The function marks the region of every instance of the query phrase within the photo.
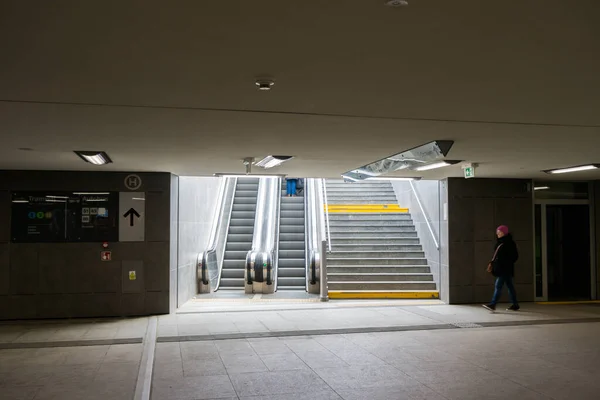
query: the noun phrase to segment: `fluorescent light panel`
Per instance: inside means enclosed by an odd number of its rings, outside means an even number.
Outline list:
[[[108,195],[111,193],[107,192],[73,192],[74,195]]]
[[[420,178],[408,177],[370,177],[372,178],[367,178],[364,180],[369,181],[388,181],[392,180],[399,181],[409,181],[420,180]]]
[[[594,164],[589,164],[591,165],[587,165],[571,167],[559,169],[547,170],[543,172],[545,172],[549,174],[558,174],[569,173],[585,171],[598,169],[598,165]]]
[[[75,151],[76,154],[85,161],[92,164],[97,165],[104,165],[112,162],[112,161],[106,152],[100,151]]]
[[[230,173],[216,173],[212,176],[219,177],[244,178],[272,178],[270,177],[279,178],[283,178],[287,176],[288,175],[282,174],[250,174]]]
[[[540,186],[538,187],[534,187],[535,192],[536,191],[541,190],[547,190],[551,188],[547,186]]]
[[[415,171],[426,171],[444,167],[456,164],[461,161],[450,161],[446,160],[444,161],[437,162],[430,164],[424,165],[414,168]]]
[[[256,166],[261,167],[265,169],[267,169],[278,166],[284,162],[291,160],[294,156],[284,156],[270,155],[255,163]]]

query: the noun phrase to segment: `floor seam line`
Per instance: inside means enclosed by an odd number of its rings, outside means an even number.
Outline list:
[[[157,329],[158,321],[157,317],[151,317],[148,321],[146,334],[144,340],[144,346],[134,394],[134,400],[149,400],[151,395],[152,381],[155,354],[157,339]]]

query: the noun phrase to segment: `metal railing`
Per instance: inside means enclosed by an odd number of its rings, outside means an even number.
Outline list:
[[[197,270],[197,289],[198,293],[202,293],[209,292],[211,286],[218,287],[218,281],[220,274],[220,268],[223,256],[224,244],[227,229],[223,231],[224,219],[227,219],[227,225],[231,214],[232,197],[235,190],[236,178],[221,178],[215,208],[211,225],[211,229],[206,250],[198,254],[196,266]],[[211,270],[213,276],[211,277]]]
[[[223,262],[225,252],[227,236],[229,230],[235,197],[236,188],[238,179],[236,178],[226,178],[223,207],[223,214],[219,219],[220,227],[218,230],[215,252],[216,256],[217,268],[214,279],[215,283],[215,291],[219,289],[221,278]],[[210,281],[213,281],[212,276]]]
[[[247,287],[255,282],[264,283],[271,286],[275,277],[274,272],[274,261],[275,251],[277,247],[276,241],[279,221],[278,216],[279,199],[281,194],[280,180],[277,178],[260,178],[258,195],[257,200],[256,215],[252,248],[248,253],[246,258],[245,279],[247,292],[252,292],[252,288]],[[274,286],[267,292],[271,292],[275,290]]]
[[[322,211],[321,215],[324,214],[326,222],[326,231],[323,237],[327,239],[329,253],[331,250],[332,243],[331,237],[331,233],[329,219],[328,203],[326,183],[324,179],[321,179],[322,190],[319,190],[320,196],[320,201],[322,204]]]
[[[410,186],[422,214],[424,218],[429,231],[436,247],[439,251],[440,246],[439,245],[438,240],[437,240],[428,216],[424,209],[423,205],[422,204],[418,193],[412,181],[409,181]]]

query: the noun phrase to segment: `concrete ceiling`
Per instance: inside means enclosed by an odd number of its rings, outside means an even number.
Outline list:
[[[269,172],[302,176],[329,177],[432,140],[450,139],[456,142],[448,158],[480,163],[477,176],[544,178],[543,169],[600,162],[600,2],[596,0],[506,0],[494,2],[477,0],[410,0],[410,6],[396,9],[383,6],[383,0],[307,0],[299,2],[274,0],[99,2],[71,1],[31,2],[4,0],[0,3],[0,135],[0,169],[120,170],[167,171],[182,175],[209,175],[215,172],[243,172],[242,157],[289,153],[297,158]],[[99,168],[82,162],[72,150],[106,150],[115,163]],[[462,175],[460,165],[419,174],[427,179]],[[270,92],[259,92],[254,85],[256,76],[271,75],[277,83]],[[600,179],[598,171],[561,177],[573,179]]]

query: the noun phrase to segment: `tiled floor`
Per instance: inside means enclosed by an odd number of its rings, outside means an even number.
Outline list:
[[[155,353],[148,352],[150,342],[142,343],[142,338],[153,337],[157,318],[110,320],[45,321],[0,324],[0,399],[5,400],[28,399],[133,399],[136,388],[143,388],[145,368],[152,364],[152,399],[328,400],[333,399],[525,399],[598,399],[600,362],[600,307],[592,305],[558,306],[525,305],[522,313],[500,311],[492,314],[478,306],[450,306],[421,302],[416,303],[394,302],[362,303],[333,302],[309,308],[298,308],[282,303],[263,311],[247,309],[236,310],[234,305],[216,304],[220,311],[206,309],[196,313],[182,313],[159,317]],[[154,363],[147,361],[147,354],[155,354]],[[356,333],[357,328],[364,328],[371,333]]]
[[[0,350],[0,398],[9,400],[91,399],[132,399],[137,379],[142,350],[142,344],[128,344],[124,345],[67,347],[23,349],[8,349]]]
[[[576,399],[580,400],[597,399],[600,392],[600,347],[598,343],[600,323],[575,324],[360,334],[162,343],[157,343],[152,396],[153,400],[172,399],[311,400],[318,399],[374,400],[403,399],[437,400],[448,399],[510,399],[525,400]]]

